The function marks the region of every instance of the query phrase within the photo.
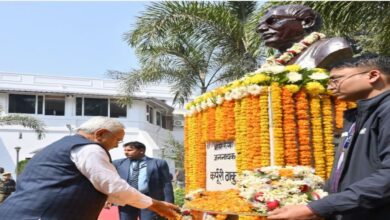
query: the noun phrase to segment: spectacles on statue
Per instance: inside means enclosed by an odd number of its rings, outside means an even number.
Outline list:
[[[365,71],[353,74],[346,76],[341,76],[333,78],[329,78],[328,85],[333,86],[331,87],[335,87],[339,85],[346,80],[351,78],[357,75],[359,75],[367,73],[371,71],[372,70],[368,70],[366,71]]]

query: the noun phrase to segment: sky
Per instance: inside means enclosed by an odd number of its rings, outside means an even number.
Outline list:
[[[150,2],[140,1],[132,1],[130,2],[0,2],[0,72],[48,75],[89,77],[98,78],[108,78],[107,74],[108,70],[128,71],[139,66],[133,50],[123,39],[123,34],[133,28],[137,18]]]

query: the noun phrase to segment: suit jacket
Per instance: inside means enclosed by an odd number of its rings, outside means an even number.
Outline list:
[[[172,183],[172,178],[169,172],[168,166],[165,160],[158,159],[146,157],[148,186],[149,190],[148,195],[149,196],[154,199],[168,202],[173,203],[174,201],[174,197]],[[113,165],[115,166],[119,174],[123,179],[127,180],[129,172],[131,159],[125,158],[124,159],[120,159],[113,161]]]

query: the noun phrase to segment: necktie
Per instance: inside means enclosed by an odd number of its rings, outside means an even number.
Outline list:
[[[131,162],[131,169],[129,169],[129,172],[131,172],[129,183],[133,188],[138,189],[138,185],[139,169],[139,162],[138,160]]]

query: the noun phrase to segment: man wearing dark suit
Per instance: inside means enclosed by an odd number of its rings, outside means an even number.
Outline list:
[[[126,158],[113,161],[113,163],[121,177],[127,181],[130,185],[137,189],[142,193],[152,198],[173,203],[174,199],[172,183],[171,184],[172,179],[166,161],[145,156],[145,152],[146,148],[145,145],[139,142],[130,142],[123,145]],[[140,209],[130,206],[119,206],[120,220],[137,220],[137,218],[145,220],[162,219],[157,214],[146,209]]]

